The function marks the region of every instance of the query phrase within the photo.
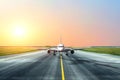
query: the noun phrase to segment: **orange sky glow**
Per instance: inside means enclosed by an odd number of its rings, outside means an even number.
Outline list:
[[[15,0],[0,0],[0,35],[0,46],[38,46],[55,45],[59,44],[59,40],[60,36],[62,36],[63,42],[66,46],[109,46],[120,45],[119,42],[118,35],[119,37],[118,29],[114,29],[113,27],[107,27],[112,25],[104,21],[102,21],[106,19],[101,19],[102,13],[101,14],[94,10],[89,11],[90,9],[80,6],[76,3],[78,2],[73,3],[71,1],[63,1],[59,2],[52,0],[54,1],[48,1],[48,2],[43,0],[39,1],[35,0],[19,0],[21,1]],[[99,9],[102,10],[103,12],[103,9]],[[114,32],[114,33],[111,32],[115,31]]]

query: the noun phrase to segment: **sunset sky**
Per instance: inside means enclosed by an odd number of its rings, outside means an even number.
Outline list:
[[[120,46],[120,0],[0,0],[0,46],[37,46],[52,45],[56,45],[59,43],[59,39],[60,35],[61,35],[63,39],[63,43],[67,46]]]

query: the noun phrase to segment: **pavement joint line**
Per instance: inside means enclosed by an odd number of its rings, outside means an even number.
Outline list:
[[[65,77],[63,64],[62,55],[60,55],[60,59],[61,71],[62,80],[65,80]]]

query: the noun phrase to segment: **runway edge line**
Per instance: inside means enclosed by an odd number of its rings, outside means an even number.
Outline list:
[[[62,80],[65,80],[65,77],[63,64],[62,55],[60,55],[60,59],[61,69]]]

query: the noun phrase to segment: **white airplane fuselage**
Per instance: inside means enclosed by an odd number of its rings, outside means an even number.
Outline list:
[[[64,44],[59,44],[57,47],[57,51],[59,52],[63,52],[64,50]]]
[[[62,45],[62,42],[60,38],[60,44],[58,45],[54,48],[47,49],[49,50],[46,52],[50,53],[53,53],[55,55],[56,52],[65,52],[67,56],[69,51],[72,55],[74,52],[75,51],[71,48],[65,47],[63,43]]]

